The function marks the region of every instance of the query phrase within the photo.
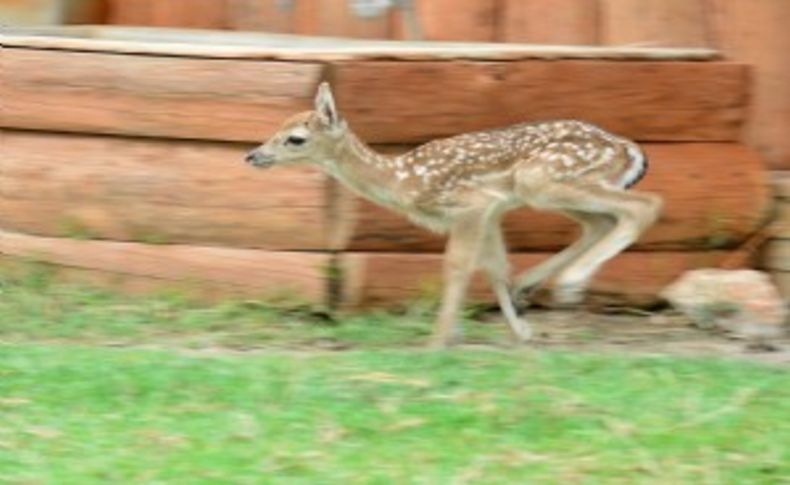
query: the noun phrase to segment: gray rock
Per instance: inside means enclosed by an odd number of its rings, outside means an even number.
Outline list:
[[[766,273],[754,270],[699,269],[687,272],[662,291],[662,295],[672,306],[685,314],[697,325],[703,328],[719,328],[744,337],[755,338],[775,337],[782,334],[788,317],[788,306]]]

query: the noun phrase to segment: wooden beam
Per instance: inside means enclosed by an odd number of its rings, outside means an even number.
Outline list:
[[[561,118],[574,118],[593,122],[622,135],[644,141],[729,141],[737,139],[747,103],[747,69],[745,65],[725,62],[690,62],[536,61],[498,63],[494,62],[342,62],[334,65],[331,76],[340,108],[364,139],[380,143],[420,142],[434,138],[521,122]]]
[[[441,255],[395,253],[344,253],[339,260],[343,284],[341,295],[342,306],[354,308],[403,305],[420,298],[439,299],[441,288]],[[598,301],[639,305],[653,305],[659,300],[658,292],[688,269],[715,266],[732,253],[724,251],[702,252],[669,252],[623,253],[605,265],[591,284],[590,293]],[[484,278],[478,274],[471,287],[471,301],[491,303],[495,301]],[[535,265],[551,254],[523,253],[511,255],[511,262],[517,272]]]
[[[280,168],[270,171],[256,170],[243,162],[248,146],[207,142],[154,140],[28,132],[4,131],[2,135],[2,156],[0,160],[0,228],[41,235],[171,243],[183,243],[271,249],[322,249],[327,247],[329,229],[326,214],[327,178],[317,170]]]
[[[744,140],[762,154],[773,169],[790,169],[790,77],[790,28],[790,3],[786,0],[709,0],[711,7],[711,22],[715,27],[716,48],[720,49],[733,59],[751,64],[753,71],[752,89]]]
[[[223,60],[210,60],[72,52],[67,55],[55,51],[4,48],[0,57],[3,81],[0,85],[0,96],[3,100],[3,113],[0,126],[25,129],[236,141],[260,141],[275,131],[285,118],[310,107],[323,70],[320,64],[284,62],[254,62]]]
[[[296,253],[178,245],[163,246],[135,243],[75,240],[63,238],[47,238],[0,231],[0,256],[13,259],[42,262],[73,270],[95,282],[109,284],[114,282],[121,286],[187,289],[200,291],[205,285],[210,292],[261,297],[293,296],[311,303],[326,304],[326,277],[330,262],[330,255],[317,253]]]

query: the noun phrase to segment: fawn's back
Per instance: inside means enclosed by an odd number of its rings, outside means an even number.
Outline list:
[[[417,197],[419,205],[455,206],[462,202],[458,199],[471,190],[487,190],[492,194],[498,190],[504,198],[513,188],[513,174],[517,170],[540,186],[549,183],[563,183],[583,185],[599,185],[615,189],[626,189],[637,183],[647,170],[647,161],[642,152],[635,143],[611,134],[591,124],[572,120],[520,124],[493,130],[464,134],[427,143],[397,158],[394,165],[395,176],[402,185],[408,186]]]

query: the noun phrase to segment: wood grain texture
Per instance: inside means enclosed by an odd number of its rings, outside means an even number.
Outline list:
[[[1,133],[3,155],[0,159],[0,227],[38,235],[84,237],[119,240],[218,245],[272,249],[321,249],[327,247],[326,177],[316,170],[300,169],[255,170],[243,162],[247,147],[233,144],[113,138],[109,137],[6,131]]]
[[[207,284],[211,290],[235,294],[244,294],[260,296],[282,296],[289,294],[320,305],[326,302],[326,277],[330,256],[325,254],[295,253],[179,245],[161,246],[136,243],[97,241],[84,241],[61,238],[47,238],[0,231],[0,256],[17,259],[48,263],[77,270],[99,282],[123,281],[129,277],[132,284],[156,281],[173,288],[199,288]]]
[[[354,127],[366,140],[382,143],[418,142],[444,136],[520,122],[550,119],[575,118],[596,123],[614,132],[642,141],[730,141],[738,138],[747,100],[747,69],[745,65],[725,62],[633,62],[564,60],[554,61],[533,60],[521,62],[341,62],[334,65],[331,77],[340,108]]]
[[[757,149],[774,169],[790,169],[790,61],[790,3],[786,0],[710,0],[712,20],[715,30],[716,47],[734,59],[753,65],[753,85],[748,120],[745,130],[745,141]]]
[[[0,161],[0,227],[42,235],[87,237],[118,240],[221,245],[273,249],[348,249],[356,251],[397,251],[440,252],[443,248],[443,239],[418,228],[399,215],[365,202],[352,202],[350,193],[316,170],[279,168],[265,171],[254,170],[241,162],[247,146],[203,142],[121,139],[109,137],[7,131],[2,133],[4,155]],[[760,159],[748,150],[735,144],[646,144],[652,170],[638,188],[663,195],[666,205],[661,221],[635,246],[640,249],[695,249],[736,246],[764,223],[771,201]],[[507,237],[514,250],[555,250],[571,242],[577,232],[576,224],[553,214],[534,212],[527,209],[511,213],[506,220]]]
[[[603,44],[619,45],[626,44],[637,44],[662,46],[707,47],[711,42],[709,29],[710,23],[706,15],[706,0],[600,0],[601,40]]]
[[[0,66],[3,76],[0,92],[3,102],[2,126],[26,129],[237,141],[259,141],[277,129],[283,120],[297,112],[311,107],[315,89],[321,77],[322,68],[319,64],[284,62],[253,62],[71,52],[67,54],[44,50],[4,48],[0,54]]]
[[[738,144],[672,143],[672,144],[644,144],[650,163],[649,173],[636,189],[658,193],[666,200],[661,220],[634,246],[641,250],[694,250],[737,246],[762,225],[767,220],[772,201],[762,160],[752,151]],[[355,251],[439,252],[443,250],[444,240],[415,226],[405,218],[361,200],[355,205],[347,203],[345,211],[338,214],[332,228],[340,233],[335,238],[347,240],[339,246]],[[523,251],[555,250],[565,246],[575,238],[578,230],[576,224],[560,216],[523,209],[509,214],[504,224],[511,249]],[[350,197],[349,193],[344,191],[339,194]]]
[[[125,25],[217,29],[225,27],[228,14],[226,0],[107,0],[108,16],[107,23]]]
[[[441,255],[394,253],[346,253],[341,256],[340,263],[343,284],[342,303],[345,307],[375,307],[399,305],[423,297],[437,298],[441,288]],[[605,265],[591,284],[590,293],[595,299],[613,303],[622,303],[638,305],[649,305],[657,303],[659,291],[684,272],[690,269],[715,266],[731,253],[724,251],[704,252],[673,252],[623,253]],[[470,292],[472,301],[492,303],[494,299],[483,276],[479,273],[474,279]],[[525,270],[546,258],[551,254],[523,253],[510,256],[515,271]]]
[[[593,45],[598,43],[599,32],[598,25],[599,15],[597,1],[587,0],[503,0],[499,23],[499,40],[506,42],[557,44]]]
[[[499,13],[496,0],[413,0],[424,40],[439,41],[491,41],[496,40],[496,25]],[[405,32],[400,32],[401,37]]]

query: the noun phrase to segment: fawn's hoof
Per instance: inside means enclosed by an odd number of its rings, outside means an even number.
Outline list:
[[[560,306],[575,306],[581,304],[584,299],[584,289],[583,285],[568,284],[564,285],[559,285],[554,288],[553,295],[553,299],[556,304]]]
[[[463,333],[460,328],[456,327],[452,333],[448,334],[434,334],[426,347],[431,350],[444,350],[462,343],[463,339]]]
[[[511,329],[512,339],[514,343],[521,345],[529,343],[532,339],[533,335],[533,331],[528,323],[522,320],[518,320],[518,321],[511,324]]]

